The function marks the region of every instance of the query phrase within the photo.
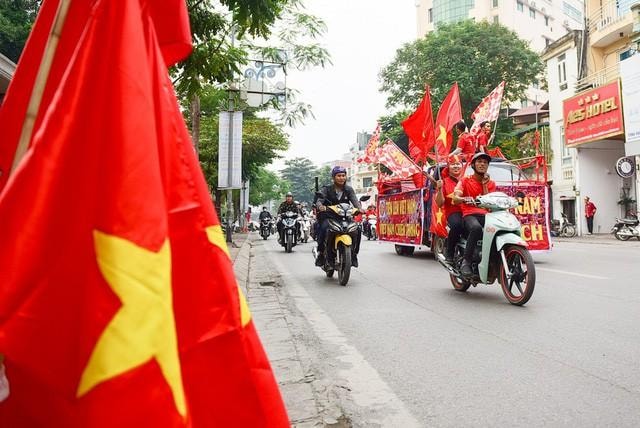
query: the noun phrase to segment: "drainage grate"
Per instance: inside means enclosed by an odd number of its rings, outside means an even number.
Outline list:
[[[260,286],[267,287],[277,287],[277,283],[274,281],[260,281],[259,284]]]

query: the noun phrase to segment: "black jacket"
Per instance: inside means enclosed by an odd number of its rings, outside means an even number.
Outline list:
[[[264,218],[270,219],[273,217],[269,211],[261,211],[259,215],[259,220],[266,219]]]
[[[278,214],[282,214],[288,211],[291,211],[299,215],[300,215],[300,212],[297,206],[294,202],[288,203],[285,201],[280,204],[280,205],[278,209]]]
[[[321,196],[318,196],[316,205],[319,207],[322,205],[335,205],[339,203],[351,203],[355,208],[361,209],[361,204],[357,197],[353,188],[349,185],[345,185],[341,197],[338,197],[334,184],[330,184],[332,185],[325,186],[320,190]]]

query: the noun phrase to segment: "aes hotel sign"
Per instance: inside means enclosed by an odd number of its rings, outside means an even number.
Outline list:
[[[563,105],[563,113],[565,133],[565,141],[567,146],[573,146],[594,141],[605,139],[624,134],[623,119],[619,80],[603,86],[583,92],[571,98],[564,100]]]

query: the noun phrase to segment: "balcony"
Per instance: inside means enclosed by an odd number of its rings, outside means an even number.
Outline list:
[[[584,90],[601,86],[610,82],[618,78],[620,74],[619,69],[619,62],[613,65],[605,68],[589,75],[581,79],[576,82],[576,92],[580,92]]]
[[[628,36],[633,27],[633,17],[630,6],[639,0],[610,0],[589,14],[587,26],[588,28],[591,46],[596,47],[602,47],[607,46],[624,36]]]

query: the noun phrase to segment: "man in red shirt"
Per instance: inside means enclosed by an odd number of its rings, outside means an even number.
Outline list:
[[[585,202],[585,215],[587,223],[588,228],[588,232],[591,236],[593,233],[593,222],[595,214],[597,209],[594,203],[590,201],[590,199],[587,195],[584,200]]]
[[[461,272],[463,276],[472,276],[472,271],[471,266],[473,253],[478,241],[482,238],[486,209],[477,207],[471,203],[478,196],[496,191],[496,184],[489,177],[487,172],[491,157],[485,153],[477,153],[472,159],[470,164],[474,171],[473,175],[462,178],[456,186],[454,193],[453,202],[462,204],[461,208],[464,226],[468,234],[463,263],[461,267]]]
[[[448,165],[442,172],[442,179],[436,182],[436,194],[435,201],[438,207],[443,207],[449,228],[447,243],[447,247],[445,250],[445,258],[448,263],[452,263],[455,248],[464,230],[461,208],[461,205],[454,205],[453,200],[454,192],[462,171],[462,155],[452,154],[448,158]]]
[[[454,126],[458,134],[457,147],[451,154],[456,155],[460,154],[464,160],[470,160],[476,152],[476,140],[473,135],[466,131],[466,126],[465,122],[461,120]]]
[[[480,125],[480,129],[476,137],[477,152],[487,153],[487,147],[492,141],[493,137],[491,134],[491,123],[488,121],[483,121]]]

